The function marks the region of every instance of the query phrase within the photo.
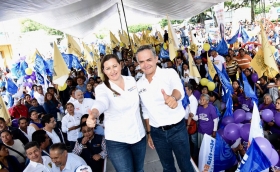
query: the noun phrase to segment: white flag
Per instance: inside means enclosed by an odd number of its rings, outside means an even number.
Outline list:
[[[213,172],[214,170],[214,156],[215,144],[216,140],[210,136],[206,134],[204,134],[204,135],[200,149],[199,156],[199,163],[198,165],[199,171],[204,172]]]
[[[253,102],[254,104],[252,116],[251,123],[250,131],[249,136],[249,144],[251,143],[253,138],[260,137],[264,137],[262,125],[260,117],[260,114],[257,106],[255,102]]]

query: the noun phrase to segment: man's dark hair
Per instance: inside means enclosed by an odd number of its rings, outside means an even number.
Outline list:
[[[52,117],[53,118],[55,117],[51,114],[47,114],[43,116],[41,120],[41,125],[42,123],[43,127],[45,127],[45,123],[50,123]]]
[[[192,85],[188,83],[188,84],[185,85],[186,89],[187,87],[189,91],[190,89],[193,93],[194,89]]]
[[[5,122],[6,122],[4,118],[0,117],[0,121]]]
[[[19,125],[21,120],[25,120],[28,121],[26,117],[22,117],[18,119],[18,123]]]
[[[142,45],[144,46],[140,46],[135,54],[137,60],[139,58],[137,57],[139,52],[146,50],[148,50],[152,51],[154,57],[156,57],[156,53],[152,46],[150,45]]]
[[[53,87],[48,87],[47,90],[48,93],[52,88],[55,92],[55,88]]]
[[[72,95],[72,92],[77,90],[75,89],[77,88],[71,88],[69,92],[69,95]]]
[[[32,141],[38,142],[37,143],[40,147],[42,143],[45,142],[46,138],[46,134],[47,134],[45,130],[39,130],[35,131],[32,135]]]
[[[51,144],[50,150],[59,150],[61,154],[62,153],[64,153],[62,152],[67,151],[67,148],[65,144],[63,143],[56,143],[52,145]]]
[[[35,141],[34,141],[27,143],[24,147],[25,151],[35,146],[39,149],[40,149],[40,148],[39,144]]]

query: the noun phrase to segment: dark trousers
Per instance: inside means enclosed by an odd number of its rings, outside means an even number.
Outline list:
[[[156,128],[151,126],[151,136],[155,147],[163,167],[163,172],[176,172],[174,162],[173,154],[174,152],[179,167],[181,171],[182,172],[193,172],[194,170],[191,163],[190,158],[190,151],[189,138],[184,119],[182,119],[177,125],[168,130],[163,131],[161,128]]]

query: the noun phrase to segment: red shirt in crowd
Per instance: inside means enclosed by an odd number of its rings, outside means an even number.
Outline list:
[[[19,104],[21,105],[16,105],[10,108],[9,110],[10,116],[16,119],[19,119],[21,117],[26,117],[27,119],[28,115],[28,110],[26,106],[24,105]]]

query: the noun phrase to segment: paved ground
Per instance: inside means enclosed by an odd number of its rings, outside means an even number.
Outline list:
[[[145,159],[144,170],[146,172],[162,172],[163,170],[157,154],[156,151],[149,148],[147,144],[147,146]],[[113,166],[110,161],[109,159],[107,163],[107,168],[106,172],[115,172],[115,170]],[[177,171],[180,171],[176,163],[175,162]]]

